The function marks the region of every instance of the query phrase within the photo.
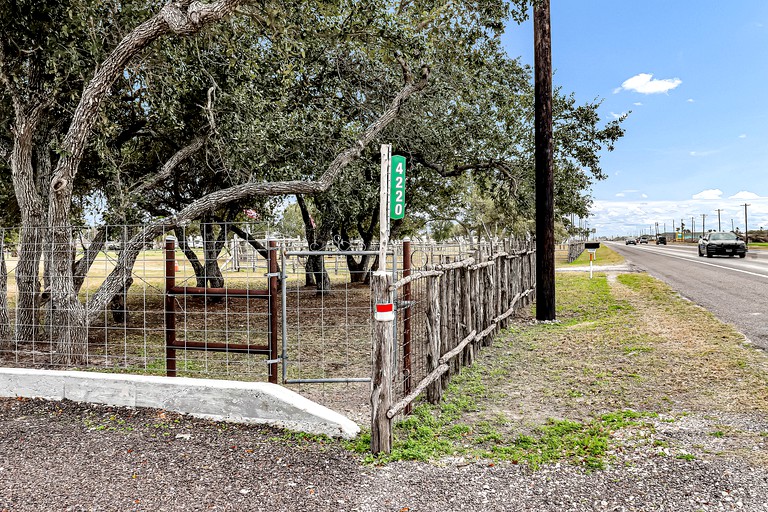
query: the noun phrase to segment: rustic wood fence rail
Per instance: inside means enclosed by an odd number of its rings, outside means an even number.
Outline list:
[[[585,249],[585,241],[573,241],[568,243],[568,262],[570,263],[576,260],[582,253]]]
[[[409,411],[410,404],[424,392],[431,403],[438,402],[451,377],[459,372],[461,367],[471,365],[481,347],[490,345],[496,333],[507,325],[511,316],[533,300],[535,285],[535,253],[532,243],[509,240],[497,245],[497,251],[490,255],[478,250],[470,257],[451,262],[446,261],[421,271],[404,271],[404,277],[393,283],[391,275],[377,272],[372,279],[372,296],[375,304],[392,303],[396,292],[402,291],[402,296],[411,299],[410,284],[420,280],[427,280],[423,297],[413,297],[403,308],[410,324],[410,311],[418,302],[425,311],[423,326],[414,325],[402,330],[408,339],[403,345],[405,395],[394,404],[393,381],[396,377],[394,350],[399,345],[394,338],[390,321],[376,321],[374,331],[373,364],[373,378],[371,394],[371,448],[373,453],[390,452],[392,442],[392,422],[398,414]],[[413,354],[423,354],[426,373],[415,386],[411,385]],[[410,241],[403,242],[403,254],[411,254]],[[423,350],[411,351],[411,343],[423,344]]]

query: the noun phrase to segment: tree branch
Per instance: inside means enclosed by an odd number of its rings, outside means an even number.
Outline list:
[[[353,146],[342,152],[334,159],[321,177],[315,181],[305,181],[251,182],[231,187],[211,193],[197,200],[173,216],[155,222],[144,227],[141,232],[134,236],[121,253],[114,269],[86,305],[88,322],[96,320],[114,295],[122,289],[124,282],[128,279],[136,259],[143,246],[154,238],[175,227],[195,219],[226,204],[253,196],[265,196],[311,194],[325,192],[348,165],[360,156],[363,150],[393,121],[398,117],[401,106],[410,96],[424,89],[428,83],[429,68],[424,64],[420,80],[413,84],[407,84],[394,98],[387,109],[358,139]]]
[[[0,82],[4,85],[10,96],[18,118],[19,112],[23,111],[23,103],[21,98],[21,94],[15,84],[11,79],[6,68],[6,62],[7,60],[5,52],[5,47],[4,42],[0,44]]]
[[[255,238],[251,235],[243,230],[238,226],[234,224],[229,224],[227,227],[239,237],[241,238],[251,245],[263,258],[267,259],[269,254],[269,250]]]
[[[148,189],[152,188],[170,176],[177,167],[184,161],[189,158],[203,147],[206,141],[206,137],[199,137],[194,140],[188,145],[176,152],[161,168],[157,174],[148,178],[133,188],[129,193],[134,196],[142,194]]]
[[[121,40],[111,54],[106,58],[84,90],[79,103],[75,110],[69,129],[62,144],[62,156],[56,168],[51,184],[51,190],[58,198],[50,202],[51,208],[51,221],[64,224],[69,212],[69,201],[73,188],[73,181],[97,116],[95,115],[112,84],[121,74],[130,60],[159,38],[170,33],[189,35],[198,31],[206,25],[217,21],[229,15],[247,0],[221,0],[208,4],[197,2],[171,2],[165,5],[159,13],[135,28]]]
[[[90,242],[88,247],[84,247],[84,253],[81,259],[77,261],[73,264],[73,275],[75,292],[79,293],[86,276],[97,256],[104,246],[106,238],[107,225],[102,225],[97,230],[96,234]]]

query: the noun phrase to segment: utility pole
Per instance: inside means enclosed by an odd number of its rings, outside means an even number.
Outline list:
[[[734,221],[734,219],[731,219],[732,227],[732,231],[735,232]]]
[[[692,216],[691,219],[691,241],[693,241],[695,232],[695,225],[694,216]]]
[[[535,4],[533,11],[534,37],[535,104],[534,133],[534,147],[536,186],[536,315],[538,320],[554,320],[556,316],[555,302],[554,227],[554,183],[553,160],[552,111],[552,78],[550,0],[541,0]]]
[[[701,214],[702,218],[702,237],[705,236],[706,231],[705,230],[705,217],[708,215],[706,214]]]
[[[680,227],[681,237],[681,241],[684,242],[685,242],[685,234],[684,230],[685,226],[682,218],[681,217]]]
[[[744,206],[744,210],[745,228],[745,245],[748,247],[749,242],[748,237],[748,229],[747,216],[748,218],[747,211],[747,207],[752,205],[750,204],[745,203],[745,204],[740,206]]]
[[[718,214],[718,231],[722,231],[721,226],[721,213],[722,209],[716,209],[716,210]]]

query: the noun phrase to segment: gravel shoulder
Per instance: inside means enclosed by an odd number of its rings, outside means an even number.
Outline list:
[[[275,430],[212,423],[155,411],[130,411],[68,403],[4,400],[0,404],[0,434],[4,441],[0,450],[0,510],[106,510],[395,511],[496,510],[522,511],[641,510],[768,510],[768,477],[763,468],[735,460],[681,460],[644,448],[622,450],[608,469],[591,472],[570,464],[552,464],[533,472],[523,465],[482,462],[437,464],[400,462],[378,467],[365,465],[335,442],[302,441]]]
[[[17,511],[59,510],[418,511],[480,510],[505,511],[676,511],[731,510],[768,511],[768,414],[768,360],[763,352],[750,347],[728,325],[712,330],[711,315],[641,276],[632,279],[599,276],[585,299],[562,298],[562,322],[545,326],[524,318],[479,355],[473,388],[448,390],[448,401],[486,388],[455,422],[464,428],[452,451],[428,463],[402,461],[379,465],[368,464],[338,441],[313,438],[269,428],[216,423],[155,410],[135,410],[40,400],[0,399],[0,510]],[[604,469],[592,469],[569,457],[534,469],[525,463],[488,457],[473,448],[472,435],[494,420],[502,445],[522,433],[533,434],[551,417],[584,422],[603,413],[628,409],[650,414],[639,424],[611,431]],[[607,288],[612,298],[600,303]],[[584,299],[592,304],[588,312],[582,307]]]

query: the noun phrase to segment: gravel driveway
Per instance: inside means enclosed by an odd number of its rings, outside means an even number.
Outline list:
[[[548,466],[533,472],[525,466],[456,460],[442,464],[398,463],[378,467],[368,466],[337,443],[308,440],[276,430],[203,421],[155,410],[128,410],[89,405],[0,398],[0,510],[19,511],[62,510],[108,510],[387,511],[450,511],[454,510],[541,511],[619,510],[630,511],[768,510],[768,476],[764,470],[741,460],[716,457],[691,461],[665,456],[646,444],[617,451],[614,461],[606,470],[590,472],[567,464]]]

